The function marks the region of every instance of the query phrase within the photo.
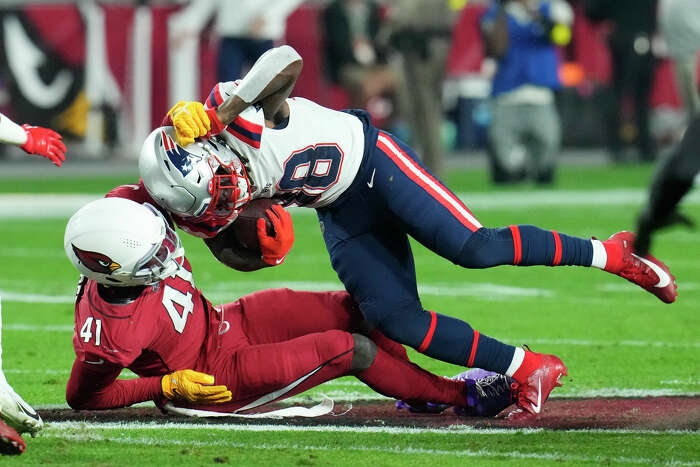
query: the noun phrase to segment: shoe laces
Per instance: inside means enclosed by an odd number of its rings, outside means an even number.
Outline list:
[[[475,388],[481,397],[497,398],[502,395],[507,391],[511,391],[511,400],[513,400],[514,391],[517,395],[517,389],[519,386],[517,382],[509,383],[508,378],[502,375],[492,375],[484,378],[480,379],[475,382]]]

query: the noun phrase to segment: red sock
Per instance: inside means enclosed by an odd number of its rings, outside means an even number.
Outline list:
[[[456,381],[432,374],[407,360],[394,357],[379,347],[378,352],[371,366],[366,370],[356,375],[363,382],[382,395],[406,401],[421,401],[448,404],[462,407],[466,407],[466,390],[464,381]]]
[[[513,375],[513,378],[517,381],[522,384],[527,383],[527,379],[532,372],[540,366],[541,361],[542,357],[541,354],[526,350],[525,351],[523,361],[520,366]]]
[[[607,258],[606,265],[604,269],[606,271],[614,273],[618,272],[622,266],[622,262],[623,250],[618,242],[609,240],[602,242],[606,252]]]
[[[406,349],[399,343],[390,339],[377,329],[376,329],[370,334],[369,338],[379,347],[388,353],[393,357],[404,360],[409,360]]]

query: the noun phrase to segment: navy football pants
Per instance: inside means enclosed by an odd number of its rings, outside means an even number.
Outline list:
[[[500,229],[485,229],[460,200],[427,170],[410,147],[382,131],[365,162],[366,167],[352,191],[331,206],[318,209],[318,215],[333,267],[369,322],[381,329],[388,337],[441,360],[460,365],[476,366],[504,373],[514,349],[475,332],[463,321],[424,310],[418,295],[413,257],[408,238],[408,234],[436,253],[463,267],[476,268],[507,264],[590,264],[592,252],[583,248],[569,248],[568,243],[580,247],[581,240],[529,226],[513,226]],[[491,348],[481,360],[475,355],[476,345]]]

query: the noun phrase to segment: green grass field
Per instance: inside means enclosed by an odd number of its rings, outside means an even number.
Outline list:
[[[697,310],[700,296],[700,233],[676,227],[657,235],[653,251],[671,267],[679,285],[679,301],[670,306],[622,279],[588,268],[502,267],[485,270],[462,270],[417,244],[413,245],[424,307],[465,319],[477,330],[516,345],[529,344],[534,350],[557,354],[568,364],[570,375],[552,397],[700,395],[700,315]],[[28,452],[17,458],[1,458],[0,463],[28,465],[41,463],[103,465],[206,465],[217,463],[240,465],[488,465],[509,462],[514,465],[569,464],[651,464],[700,465],[700,432],[692,431],[595,430],[591,431],[441,429],[383,430],[381,420],[368,420],[367,429],[343,429],[341,416],[336,425],[300,430],[276,421],[264,426],[226,425],[159,425],[57,422],[49,424],[37,438],[28,440]],[[41,183],[27,184],[25,179],[0,180],[0,290],[3,324],[3,368],[12,386],[36,408],[66,407],[64,390],[72,362],[73,297],[78,276],[63,253],[63,231],[70,212],[70,193],[96,198],[116,184],[134,182],[134,177],[40,179]],[[498,189],[489,186],[484,171],[453,172],[447,180],[484,225],[533,224],[575,235],[605,238],[616,231],[633,228],[651,173],[651,167],[562,167],[558,186],[544,190],[529,186]],[[314,212],[310,210],[294,210],[296,243],[283,266],[250,273],[238,273],[217,263],[200,240],[182,234],[197,284],[214,303],[232,300],[258,289],[282,286],[303,290],[325,290],[342,288],[329,263]],[[296,398],[296,402],[311,405],[325,394],[340,402],[381,398],[352,378],[342,378]],[[413,353],[414,361],[439,374],[453,375],[461,369]],[[30,199],[23,214],[8,214],[9,205],[23,199],[13,195],[30,193],[45,195]],[[682,209],[700,223],[700,198],[692,194]],[[53,202],[50,213],[32,207],[29,203]]]

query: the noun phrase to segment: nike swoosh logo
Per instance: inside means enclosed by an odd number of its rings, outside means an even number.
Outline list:
[[[370,188],[374,187],[373,186],[373,183],[376,170],[376,168],[375,168],[372,173],[372,175],[369,182],[367,182],[367,186]]]
[[[33,408],[25,406],[23,403],[18,400],[16,400],[17,404],[19,408],[24,414],[33,419],[37,421],[41,421],[41,419],[39,415],[33,409]]]
[[[283,257],[275,260],[275,262],[278,266],[280,264],[285,260],[286,256],[286,255]]]
[[[646,259],[633,254],[634,258],[635,257],[647,265],[658,275],[659,281],[654,287],[662,288],[668,286],[671,282],[671,276],[656,264]]]
[[[534,412],[534,413],[539,414],[541,410],[541,380],[542,379],[538,378],[538,386],[537,401],[537,405],[531,402],[531,406]]]
[[[100,358],[98,361],[91,361],[85,360],[85,363],[99,365],[104,363],[104,360]]]

